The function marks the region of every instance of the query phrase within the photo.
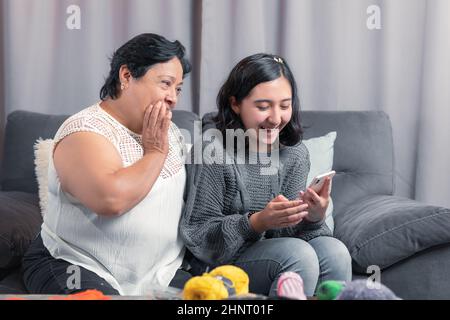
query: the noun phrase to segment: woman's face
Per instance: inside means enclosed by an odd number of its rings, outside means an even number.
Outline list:
[[[129,79],[128,86],[125,90],[133,104],[139,106],[142,112],[143,113],[149,104],[155,105],[158,101],[162,101],[168,108],[173,109],[177,103],[178,97],[181,92],[181,88],[183,79],[183,71],[182,66],[178,58],[175,57],[167,62],[153,65],[145,74],[145,75],[137,79],[130,77]]]
[[[292,90],[289,81],[283,76],[272,81],[260,83],[251,90],[248,96],[244,98],[240,104],[236,104],[235,100],[232,97],[232,105],[233,111],[239,115],[244,125],[246,130],[253,129],[256,134],[258,145],[262,143],[270,146],[276,141],[281,131],[290,121],[292,114]]]

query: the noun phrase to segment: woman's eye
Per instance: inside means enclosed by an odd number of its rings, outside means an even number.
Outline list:
[[[257,108],[261,111],[265,111],[269,109],[269,106],[257,106]]]
[[[180,87],[176,88],[176,94],[179,95],[181,94],[182,90],[182,89],[183,88]]]
[[[283,106],[282,104],[281,109],[286,110],[290,108],[290,105],[285,105]]]
[[[170,87],[171,83],[170,81],[164,80],[162,82],[165,86]]]

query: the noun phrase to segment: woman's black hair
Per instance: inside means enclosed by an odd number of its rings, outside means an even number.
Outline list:
[[[177,56],[182,66],[183,72],[183,77],[191,71],[191,67],[190,63],[185,57],[185,47],[178,41],[170,41],[160,35],[149,33],[143,33],[131,39],[114,52],[110,64],[110,71],[100,91],[100,99],[104,100],[108,97],[113,99],[117,98],[120,86],[119,73],[120,68],[123,64],[127,66],[133,78],[139,78],[145,75],[148,69],[155,64],[166,62]]]
[[[251,90],[260,83],[271,81],[283,76],[288,80],[291,86],[292,94],[292,116],[290,121],[281,131],[279,137],[280,144],[287,146],[292,146],[301,142],[302,138],[303,132],[300,122],[300,104],[298,96],[298,91],[295,79],[286,61],[281,57],[274,55],[262,53],[258,53],[247,57],[240,61],[231,71],[228,78],[219,91],[216,101],[218,108],[218,114],[214,118],[217,129],[222,132],[224,145],[226,145],[226,129],[245,129],[239,115],[234,112],[231,107],[230,98],[234,97],[237,103],[241,103],[244,98],[248,96]]]

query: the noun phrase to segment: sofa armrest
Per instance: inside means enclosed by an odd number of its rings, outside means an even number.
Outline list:
[[[377,265],[382,269],[386,268],[427,248],[441,244],[450,243],[450,209],[425,204],[409,199],[395,196],[373,195],[364,198],[349,207],[341,214],[335,217],[335,236],[345,243],[353,259],[354,271],[365,273],[369,265]]]

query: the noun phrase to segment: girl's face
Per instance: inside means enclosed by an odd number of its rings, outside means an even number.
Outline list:
[[[253,129],[252,131],[256,134],[257,145],[266,144],[268,148],[276,141],[281,131],[290,121],[292,114],[292,90],[289,82],[283,75],[275,80],[261,83],[254,87],[246,97],[238,105],[234,97],[231,98],[231,106],[234,112],[239,115],[244,125],[246,130]]]

